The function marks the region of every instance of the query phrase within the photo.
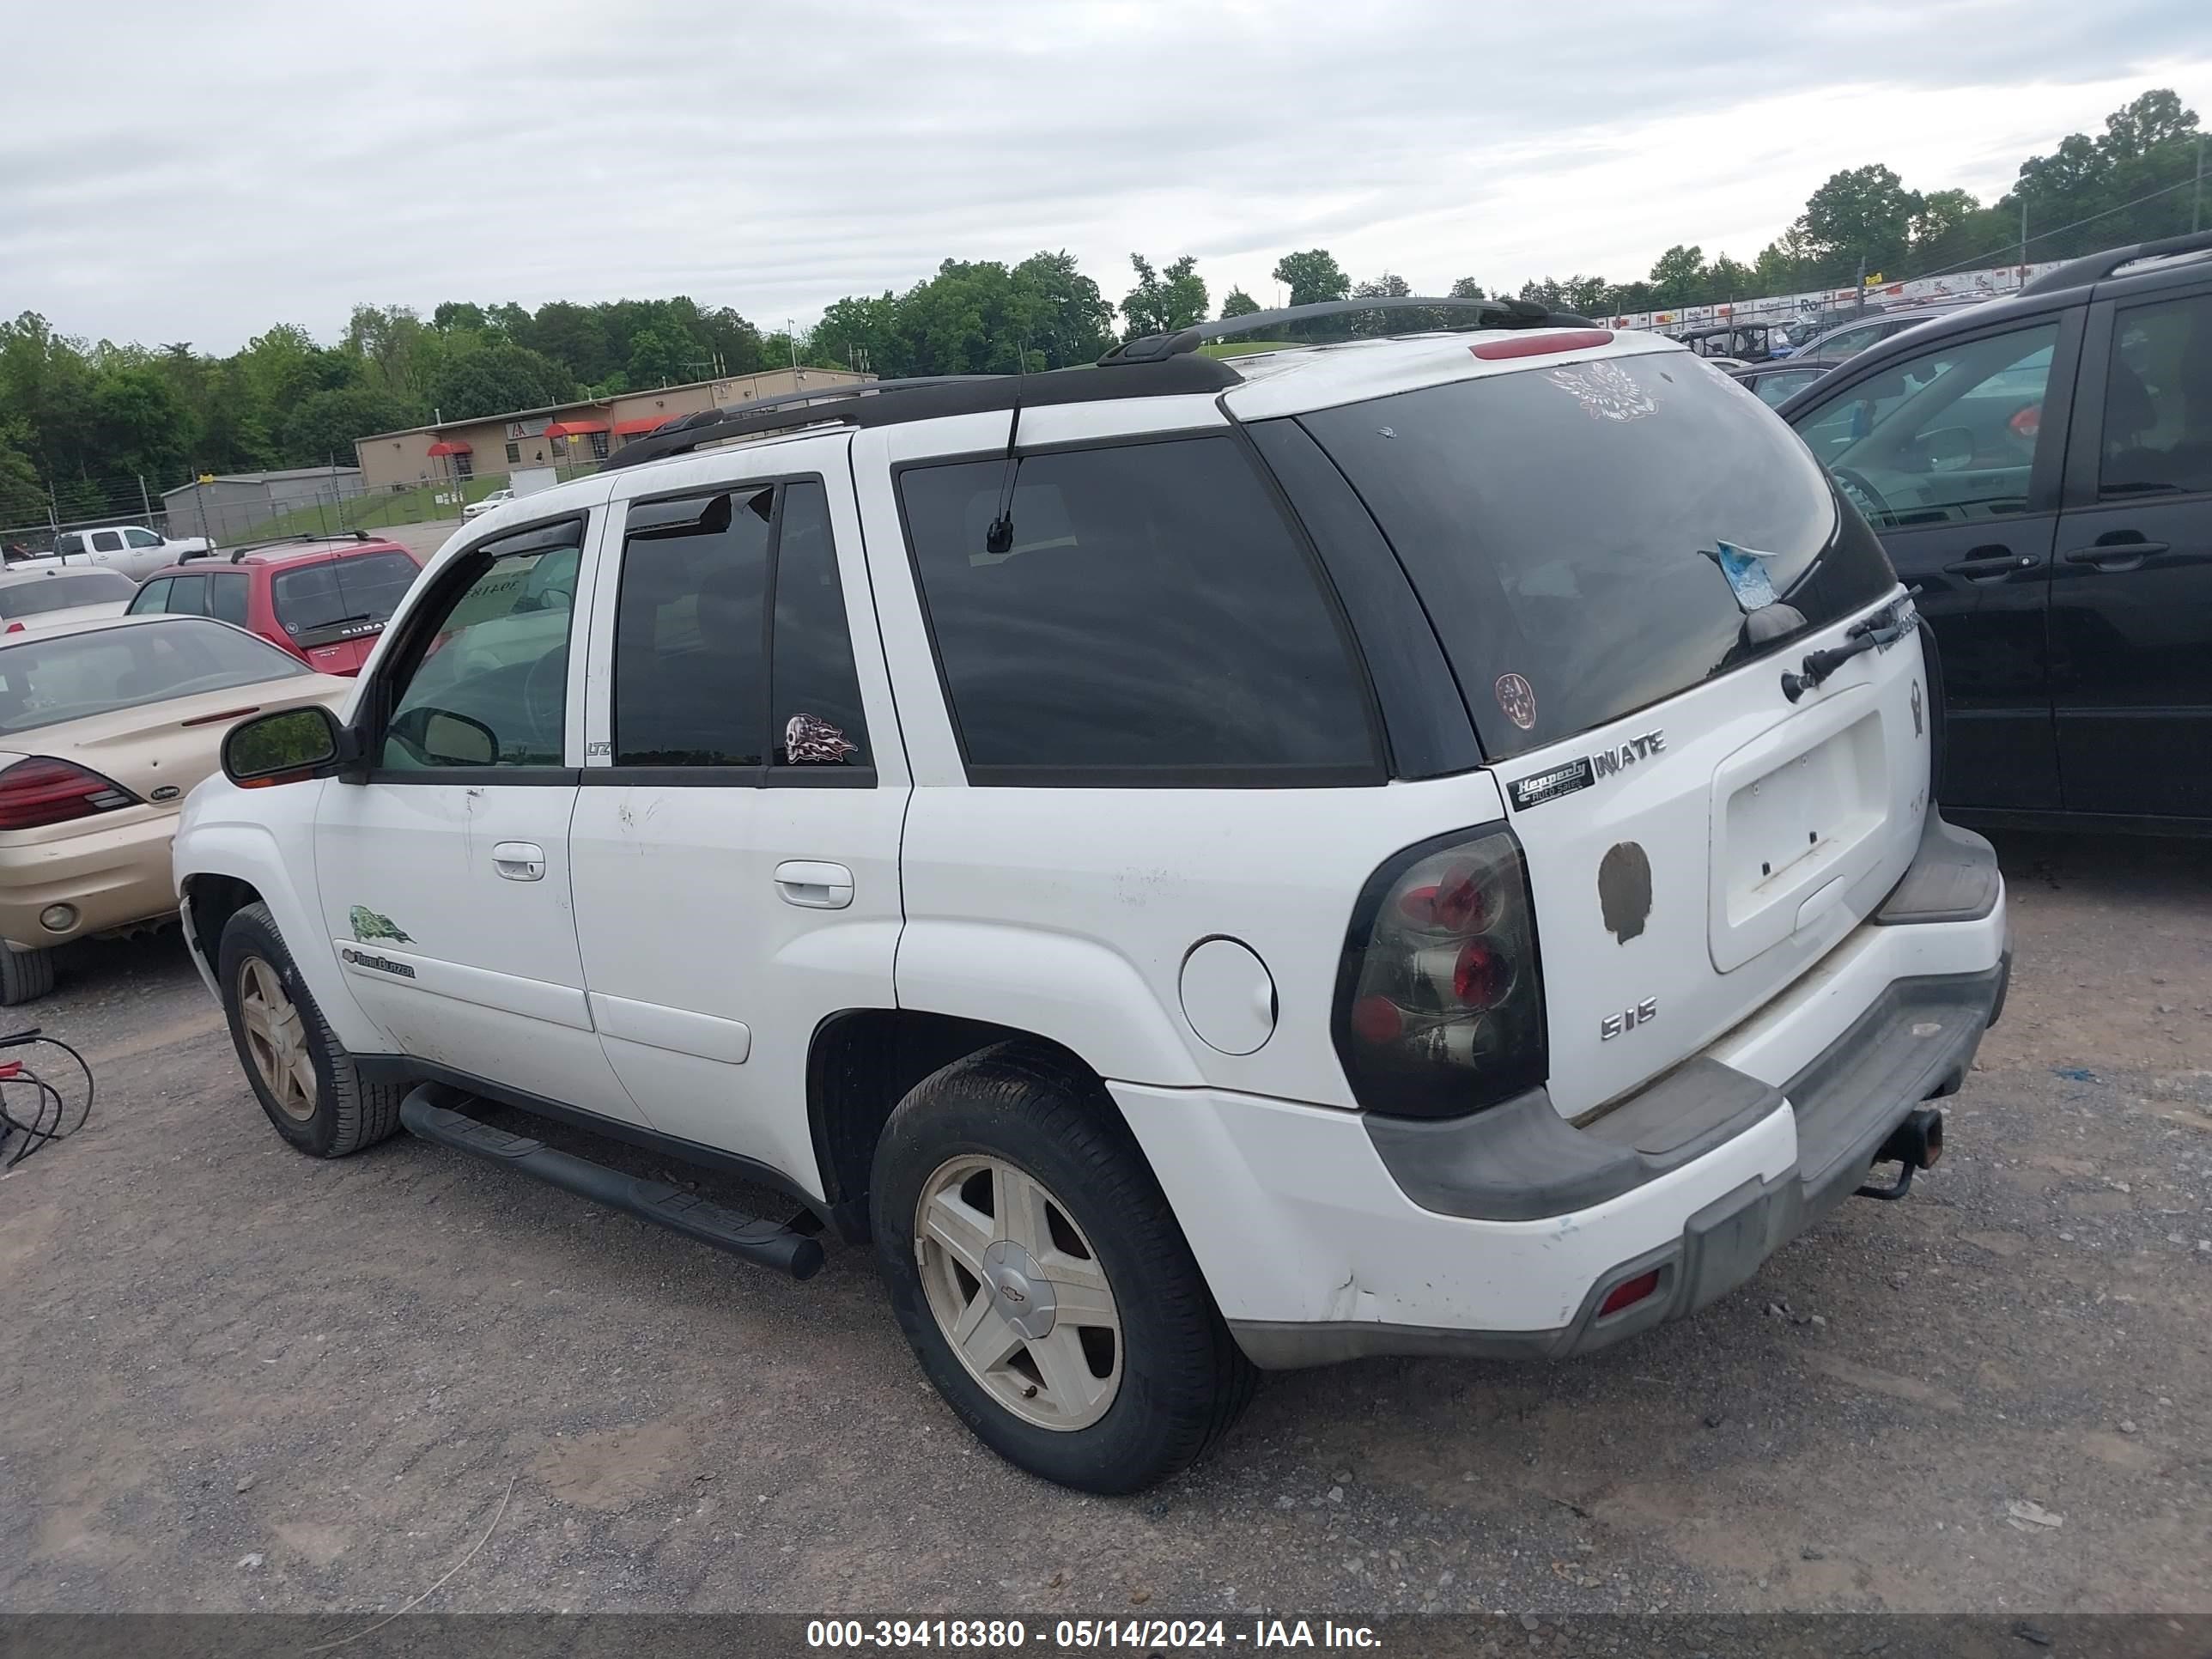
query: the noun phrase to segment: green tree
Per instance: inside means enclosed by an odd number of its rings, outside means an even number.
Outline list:
[[[540,307],[514,343],[556,363],[579,381],[596,381],[620,366],[623,361],[610,341],[606,318],[602,309],[564,301],[550,301]]]
[[[459,301],[445,301],[434,307],[430,325],[441,331],[461,331],[474,333],[483,333],[489,331],[491,325],[483,308],[475,302]]]
[[[1886,166],[1873,164],[1836,173],[1809,198],[1800,222],[1805,242],[1832,283],[1850,282],[1859,269],[1895,278],[1905,276],[1914,217],[1923,210],[1923,198],[1905,189],[1899,177]]]
[[[167,379],[153,368],[131,366],[101,373],[95,385],[92,409],[96,461],[100,475],[118,483],[143,479],[149,493],[184,483],[190,435],[186,412]]]
[[[1113,307],[1105,301],[1097,283],[1081,273],[1073,253],[1065,251],[1036,252],[1012,269],[1011,276],[1015,323],[1021,336],[1048,368],[1094,362],[1113,344]]]
[[[1654,264],[1648,279],[1667,306],[1676,307],[1703,303],[1705,291],[1705,265],[1701,246],[1678,245],[1669,247]]]
[[[1449,290],[1449,297],[1459,299],[1480,300],[1489,297],[1481,285],[1472,276],[1463,276],[1454,281]]]
[[[363,386],[316,392],[301,401],[286,417],[282,428],[282,446],[286,460],[296,465],[353,465],[355,440],[367,435],[403,428],[416,423],[416,411],[412,404],[381,389]]]
[[[0,528],[24,526],[46,519],[48,508],[47,490],[28,452],[31,434],[21,422],[0,419]]]
[[[629,385],[645,387],[679,384],[704,377],[694,343],[667,323],[659,323],[642,328],[630,337],[626,376]]]
[[[1206,283],[1194,274],[1195,257],[1185,254],[1159,272],[1139,253],[1128,256],[1137,277],[1136,285],[1120,304],[1132,337],[1172,333],[1192,325],[1206,317],[1208,296]]]
[[[1321,248],[1285,254],[1270,273],[1273,280],[1285,284],[1289,291],[1288,303],[1294,306],[1349,297],[1351,281],[1329,252]]]
[[[431,400],[440,418],[447,422],[478,418],[561,403],[574,398],[577,387],[574,375],[561,365],[529,349],[501,343],[457,354],[442,365],[431,388]]]
[[[1257,301],[1240,287],[1233,287],[1224,299],[1218,316],[1224,319],[1256,313],[1262,309]]]

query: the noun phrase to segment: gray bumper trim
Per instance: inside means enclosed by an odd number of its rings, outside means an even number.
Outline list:
[[[1373,1323],[1231,1321],[1232,1333],[1248,1356],[1262,1369],[1293,1369],[1377,1355],[1449,1355],[1501,1358],[1557,1358],[1590,1352],[1702,1308],[1747,1281],[1771,1254],[1854,1191],[1890,1130],[1922,1101],[1956,1091],[1994,1010],[2001,1006],[2011,970],[2009,953],[1986,973],[1899,980],[1784,1090],[1797,1116],[1798,1164],[1772,1182],[1749,1181],[1690,1216],[1677,1240],[1610,1268],[1593,1284],[1572,1321],[1553,1330],[1502,1332]],[[1614,1286],[1656,1268],[1662,1277],[1654,1294],[1602,1320],[1595,1313]],[[1396,1161],[1384,1157],[1410,1197],[1431,1208]],[[1720,1140],[1698,1136],[1684,1143],[1708,1150]]]
[[[1907,872],[1869,919],[1877,925],[1914,925],[1980,920],[1991,912],[2002,889],[1999,864],[1991,843],[1978,834],[1950,823],[1931,809],[1925,817],[1922,840]]]

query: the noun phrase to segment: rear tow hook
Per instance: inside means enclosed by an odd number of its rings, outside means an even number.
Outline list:
[[[1902,1166],[1897,1182],[1892,1186],[1862,1185],[1855,1190],[1857,1196],[1883,1200],[1902,1200],[1909,1193],[1916,1170],[1931,1168],[1941,1158],[1943,1143],[1943,1115],[1937,1109],[1924,1107],[1913,1110],[1894,1128],[1875,1156],[1874,1164],[1896,1160]]]

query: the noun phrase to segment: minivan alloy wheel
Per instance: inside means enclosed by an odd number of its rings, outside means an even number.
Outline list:
[[[1121,1318],[1111,1286],[1088,1239],[1060,1200],[1034,1176],[1004,1158],[969,1154],[946,1160],[924,1182],[915,1212],[915,1249],[927,1300],[944,1339],[972,1376],[1006,1410],[1027,1423],[1062,1432],[1081,1429],[1103,1419],[1116,1398],[1124,1370]]]
[[[240,1016],[245,1028],[246,1047],[268,1094],[289,1118],[305,1122],[313,1116],[316,1106],[317,1082],[304,1024],[274,968],[262,957],[252,955],[241,964],[238,981]]]

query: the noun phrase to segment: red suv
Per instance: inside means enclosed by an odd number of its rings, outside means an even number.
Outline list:
[[[308,535],[201,556],[157,571],[147,579],[128,606],[130,614],[160,612],[209,617],[236,624],[283,647],[324,674],[356,675],[420,567],[414,555],[399,544],[356,532],[344,538]]]

